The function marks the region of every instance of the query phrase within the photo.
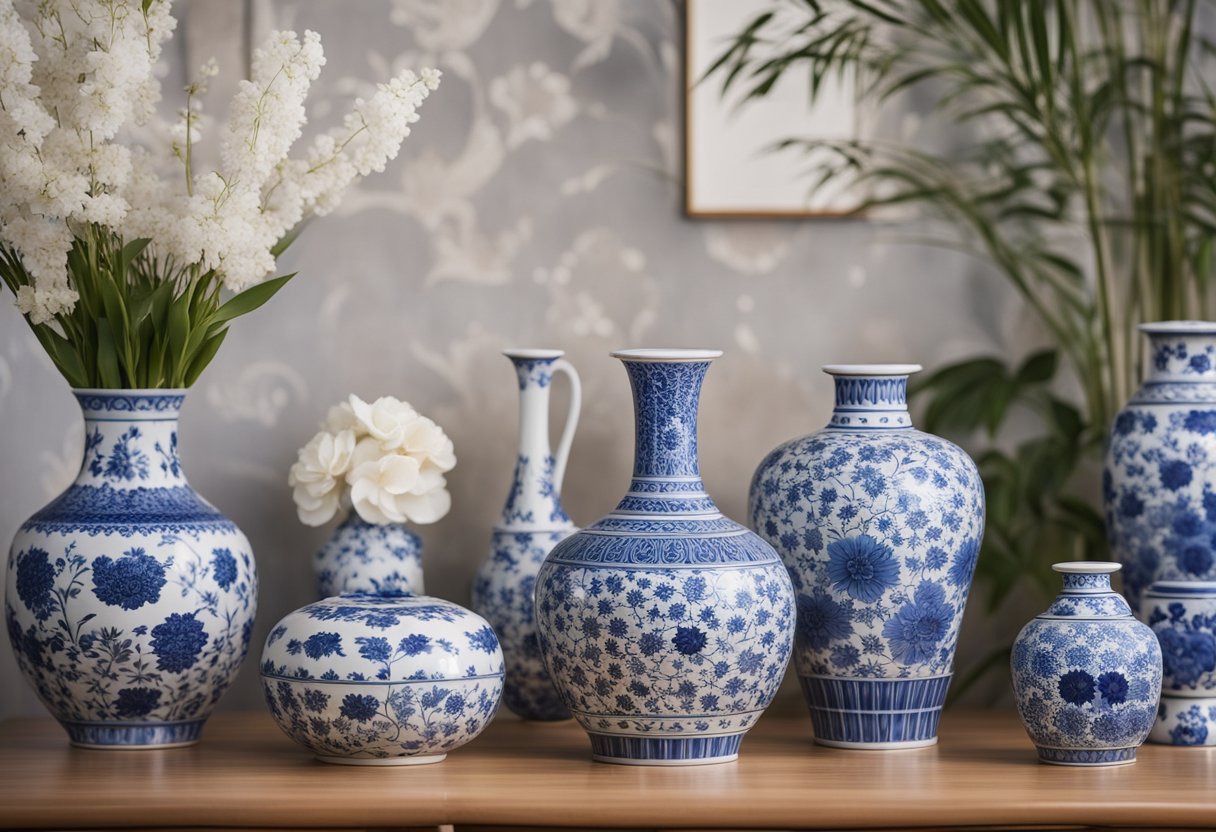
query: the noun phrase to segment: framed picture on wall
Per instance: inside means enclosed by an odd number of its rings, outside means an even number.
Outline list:
[[[861,117],[852,79],[845,76],[823,86],[812,106],[806,73],[788,72],[763,99],[744,101],[747,85],[742,83],[723,96],[721,75],[702,80],[708,68],[759,13],[780,9],[785,0],[687,0],[685,38],[685,205],[688,216],[703,218],[840,217],[854,208],[858,200],[841,181],[813,187],[818,164],[831,156],[827,151],[773,150],[771,146],[789,137],[850,140],[861,135]]]

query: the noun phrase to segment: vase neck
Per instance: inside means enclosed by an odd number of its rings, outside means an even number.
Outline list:
[[[1067,595],[1096,594],[1114,592],[1109,573],[1074,573],[1062,575],[1062,583],[1061,594]]]
[[[115,490],[182,486],[187,483],[179,460],[177,435],[178,417],[185,392],[180,390],[73,390],[84,415],[85,431],[84,457],[75,485],[106,486]]]
[[[1168,322],[1145,325],[1140,328],[1148,335],[1150,352],[1146,368],[1146,383],[1194,382],[1199,383],[1216,383],[1216,324],[1206,324],[1202,322]]]
[[[1110,576],[1120,568],[1118,564],[1105,562],[1067,562],[1053,565],[1053,569],[1062,575],[1062,588],[1050,607],[1041,617],[1053,619],[1123,620],[1134,617],[1131,609],[1124,597],[1113,590]]]
[[[632,386],[635,415],[635,461],[633,475],[635,481],[661,479],[700,482],[697,429],[699,399],[702,383],[710,364],[710,360],[642,360],[621,357]]]
[[[548,529],[568,527],[572,524],[561,503],[555,476],[556,461],[552,451],[549,437],[550,423],[550,394],[555,362],[561,357],[560,351],[548,355],[507,355],[514,365],[519,387],[519,426],[516,465],[511,489],[503,509],[500,527]]]
[[[829,365],[823,370],[833,376],[835,387],[835,404],[828,428],[851,430],[889,430],[910,429],[912,424],[907,405],[907,382],[910,374],[919,371],[919,365]]]

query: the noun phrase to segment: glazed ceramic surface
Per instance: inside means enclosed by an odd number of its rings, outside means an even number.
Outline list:
[[[947,441],[913,429],[906,405],[907,376],[921,368],[914,365],[843,365],[824,368],[836,378],[836,405],[826,429],[778,446],[758,467],[750,488],[750,520],[753,528],[782,555],[797,594],[796,667],[819,743],[842,747],[880,749],[921,746],[936,742],[938,722],[950,680],[957,638],[983,534],[984,495],[975,465],[963,451]]]
[[[1149,737],[1150,741],[1178,745],[1216,745],[1216,582],[1181,582],[1162,581],[1153,584],[1142,596],[1141,617],[1156,633],[1163,654],[1163,673],[1162,696],[1157,720]]]
[[[1011,661],[1013,684],[1019,713],[1042,762],[1062,765],[1099,766],[1131,763],[1153,725],[1161,692],[1162,654],[1154,632],[1134,617],[1126,600],[1112,589],[1109,575],[1119,569],[1119,564],[1095,562],[1059,563],[1053,568],[1063,575],[1063,590],[1047,610],[1027,624],[1014,642]]]
[[[85,453],[80,473],[69,489],[23,524],[16,535],[9,555],[5,603],[8,631],[20,668],[50,712],[65,726],[73,744],[95,747],[159,747],[196,742],[204,722],[233,679],[246,653],[256,609],[256,572],[248,541],[236,527],[188,485],[178,454],[177,422],[183,391],[76,390],[85,420]]]
[[[357,592],[399,594],[404,593],[423,594],[422,539],[403,524],[370,524],[352,511],[314,556],[318,598],[324,598]]]
[[[493,629],[481,617],[452,603],[427,596],[354,594],[323,600],[289,614],[269,633],[262,655],[261,674],[266,702],[283,732],[326,762],[355,765],[402,765],[440,762],[448,752],[474,739],[495,716],[501,697],[504,677],[503,656]]]
[[[743,736],[776,694],[791,652],[795,614],[789,577],[773,549],[742,526],[722,516],[703,488],[697,458],[697,406],[702,380],[716,352],[640,350],[614,354],[624,362],[634,393],[637,449],[633,480],[614,512],[555,546],[538,576],[536,605],[541,649],[563,701],[590,736],[594,759],[627,764],[684,765],[735,760]]]
[[[513,713],[530,720],[557,720],[571,717],[555,690],[540,653],[534,611],[536,576],[551,548],[577,530],[561,503],[560,489],[581,406],[581,388],[576,372],[559,351],[529,349],[504,352],[514,365],[520,392],[518,455],[513,479],[500,521],[493,529],[490,558],[480,567],[472,587],[473,607],[491,622],[500,638],[506,658],[507,674],[504,702]],[[555,373],[567,373],[572,385],[570,407],[556,454],[550,451],[549,432],[550,388]]]
[[[1103,492],[1108,533],[1115,556],[1124,566],[1124,591],[1134,610],[1139,608],[1141,593],[1155,580],[1216,580],[1216,418],[1216,323],[1184,321],[1146,324],[1139,327],[1151,339],[1147,381],[1116,418],[1111,432],[1104,471]]]

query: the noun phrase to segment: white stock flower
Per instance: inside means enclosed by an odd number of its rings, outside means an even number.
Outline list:
[[[299,451],[297,461],[291,467],[288,481],[293,490],[293,496],[301,522],[311,526],[322,525],[334,516],[340,506],[344,477],[350,470],[356,447],[355,434],[348,429],[334,433],[320,431]]]

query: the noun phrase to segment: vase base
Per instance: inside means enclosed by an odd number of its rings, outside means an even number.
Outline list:
[[[1112,749],[1066,749],[1043,747],[1037,747],[1040,762],[1051,765],[1078,767],[1103,767],[1129,765],[1136,762],[1136,747]]]
[[[411,756],[379,758],[360,758],[316,755],[316,759],[324,763],[336,765],[378,767],[424,765],[439,763],[446,759],[446,754]]]
[[[893,750],[911,750],[935,746],[938,742],[938,738],[935,736],[925,739],[891,742],[849,741],[815,737],[815,742],[823,746],[843,749],[856,750],[886,751]]]
[[[79,748],[98,750],[149,750],[185,747],[198,743],[205,719],[181,722],[161,723],[122,723],[62,722],[72,745]]]
[[[712,737],[691,737],[669,738],[590,734],[593,761],[623,765],[652,766],[680,766],[707,765],[732,762],[737,760],[743,734]]]
[[[823,676],[800,676],[799,680],[811,714],[816,742],[834,747],[875,750],[890,750],[924,747],[936,743],[940,716],[951,677],[945,675],[920,679],[861,679]]]

